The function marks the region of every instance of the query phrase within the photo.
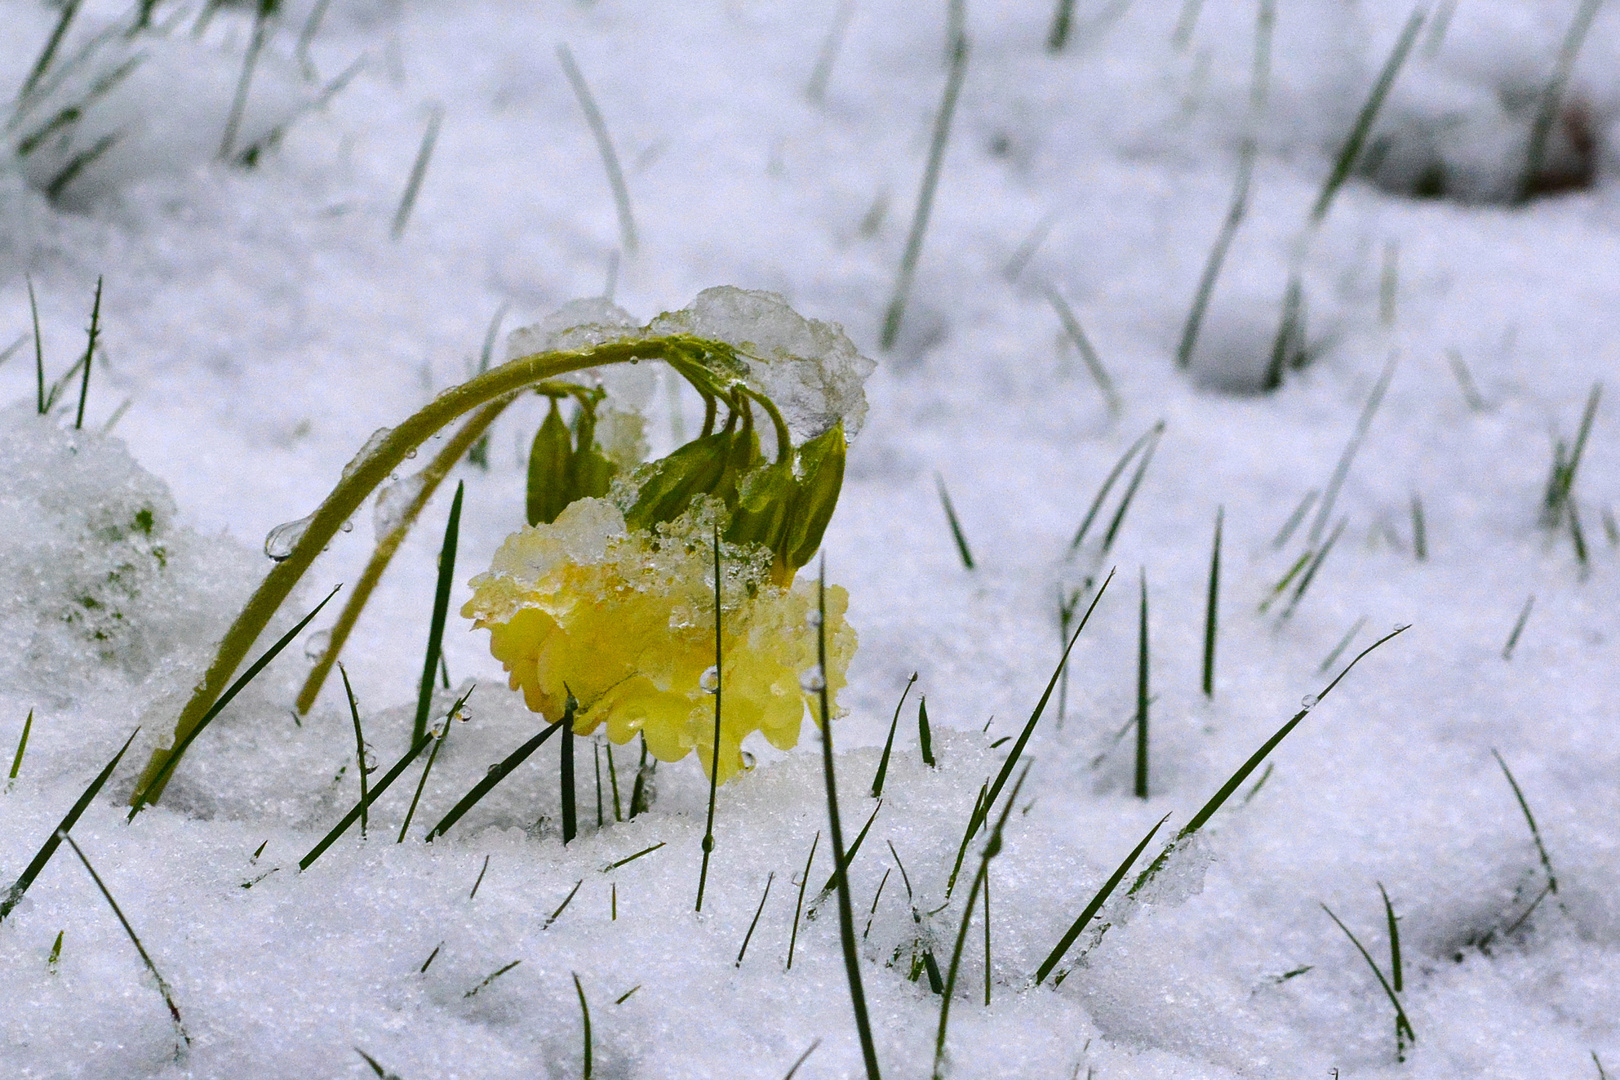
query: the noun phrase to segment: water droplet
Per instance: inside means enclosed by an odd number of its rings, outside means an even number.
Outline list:
[[[699,679],[699,687],[704,693],[715,694],[720,688],[720,675],[717,667],[711,666],[702,673]]]
[[[1302,699],[1302,707],[1306,709],[1310,709],[1317,705],[1320,699],[1318,695],[1312,694],[1307,694]]]
[[[490,776],[500,776],[502,773],[502,766],[499,762],[491,765],[487,771]]]
[[[324,656],[329,648],[332,636],[330,630],[322,630],[310,635],[305,641],[304,652],[306,659],[313,663],[320,661]]]
[[[747,751],[741,751],[742,763],[743,770],[746,771],[754,769],[757,763],[755,755]]]
[[[376,430],[351,460],[347,463],[342,471],[342,475],[345,479],[352,475],[364,462],[372,456],[381,445],[392,433],[392,428],[384,427]]]
[[[809,669],[801,676],[800,685],[805,692],[818,692],[825,688],[826,684],[822,668],[818,665]]]
[[[313,518],[314,514],[310,516],[278,525],[267,534],[264,544],[264,552],[271,560],[279,562],[287,559],[303,536]]]
[[[819,628],[822,624],[822,616],[819,610],[813,609],[806,614],[806,625],[813,630]]]
[[[341,527],[341,531],[345,533],[353,532],[354,527],[354,523],[352,519],[344,521]]]
[[[414,448],[405,451],[404,457],[408,460],[413,459],[417,456],[417,450]]]
[[[434,725],[430,732],[431,737],[435,739],[440,739],[444,737],[448,721],[448,717],[447,720],[443,720]]]
[[[364,759],[364,764],[365,770],[369,773],[375,771],[378,767],[378,758],[368,743],[365,748]]]

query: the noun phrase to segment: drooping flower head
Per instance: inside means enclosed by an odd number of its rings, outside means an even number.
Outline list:
[[[843,685],[856,637],[844,618],[848,595],[838,586],[827,589],[825,673],[817,670],[813,591],[792,581],[818,547],[841,487],[846,439],[865,415],[863,382],[873,367],[836,327],[801,318],[774,294],[711,288],[685,310],[661,316],[645,329],[603,302],[576,302],[540,326],[515,333],[509,347],[518,355],[619,341],[675,340],[671,366],[704,396],[709,412],[703,435],[661,459],[629,469],[598,445],[599,415],[636,414],[639,375],[621,368],[588,373],[587,386],[548,386],[554,405],[530,455],[530,525],[505,541],[462,613],[491,631],[491,648],[532,711],[560,720],[570,693],[578,701],[574,730],[585,735],[605,724],[609,737],[623,744],[641,733],[654,756],[672,762],[696,750],[706,771],[713,751],[716,681],[724,687],[718,775],[723,782],[742,767],[741,742],[757,730],[781,750],[796,745],[807,703],[818,701],[821,678],[832,698]],[[715,544],[719,544],[721,664],[715,669]],[[573,432],[561,420],[554,402],[567,394],[579,400]],[[755,408],[775,435],[773,460],[762,455]]]

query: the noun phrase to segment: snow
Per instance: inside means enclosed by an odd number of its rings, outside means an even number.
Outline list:
[[[1610,378],[1620,327],[1620,13],[1598,10],[1550,136],[1547,170],[1593,182],[1512,207],[1531,127],[1577,0],[1438,2],[1368,141],[1380,155],[1311,229],[1311,204],[1412,7],[1387,0],[1279,2],[1263,117],[1251,115],[1256,4],[1204,4],[1184,49],[1172,41],[1182,0],[1078,3],[1067,49],[1046,52],[1050,0],[968,6],[969,68],[899,342],[877,349],[945,77],[947,6],[856,0],[820,104],[804,91],[841,4],[332,0],[301,64],[296,43],[312,3],[286,0],[254,74],[239,145],[292,118],[249,168],[214,161],[253,26],[250,6],[222,6],[199,37],[179,3],[155,9],[168,37],[123,38],[124,4],[85,0],[56,63],[101,44],[6,135],[0,199],[0,348],[28,333],[0,375],[0,765],[35,711],[26,757],[0,803],[0,887],[12,880],[131,730],[142,730],[113,780],[73,831],[173,990],[192,1043],[182,1051],[153,981],[83,868],[62,850],[0,926],[0,1072],[19,1077],[367,1077],[357,1046],[401,1078],[582,1075],[578,977],[589,1002],[596,1076],[780,1076],[818,1038],[798,1077],[862,1074],[832,901],[800,923],[792,971],[784,971],[803,861],[821,829],[805,907],[832,871],[819,743],[809,724],[792,752],[751,741],[757,767],[721,788],[703,913],[693,911],[709,785],[696,761],[658,765],[648,812],[596,827],[595,741],[578,740],[581,835],[562,844],[555,739],[433,844],[418,839],[488,768],[542,728],[466,621],[451,622],[438,715],[471,688],[467,723],[451,725],[405,843],[395,844],[419,767],[304,873],[297,863],[357,800],[354,728],[338,682],[299,724],[290,709],[327,611],[192,746],[160,802],[126,825],[123,802],[260,575],[268,532],[310,513],[374,433],[476,372],[493,315],[516,353],[639,327],[716,286],[780,293],[797,315],[734,310],[693,330],[802,355],[834,323],[875,368],[825,555],[859,641],[834,733],[845,843],[877,812],[850,876],[865,987],[885,1076],[928,1075],[940,999],[907,976],[920,933],[945,961],[969,880],[939,912],[970,810],[1040,697],[1059,655],[1059,598],[1119,567],[1074,651],[1062,720],[1051,705],[1029,744],[1034,766],[991,870],[992,1004],[985,1006],[982,922],[970,931],[948,1033],[953,1077],[1587,1077],[1620,1067],[1620,762],[1616,545],[1605,527],[1620,481],[1612,392],[1600,405],[1573,490],[1588,556],[1539,520],[1555,440],[1572,441],[1592,384]],[[343,651],[372,753],[384,769],[406,751],[450,490],[440,488]],[[1104,910],[1111,927],[1056,990],[1030,976],[1103,880],[1163,814],[1177,830],[1255,749],[1376,637],[1410,622],[1321,702],[1142,897]],[[523,519],[526,452],[547,404],[530,395],[501,416],[467,485],[453,611]],[[1324,491],[1390,356],[1395,373],[1322,531],[1348,523],[1289,618],[1256,610],[1306,546],[1272,541],[1308,491]],[[1211,300],[1190,373],[1175,370],[1175,347],[1251,133],[1258,143],[1250,203]],[[654,455],[698,433],[702,408],[647,365],[599,372],[610,393],[643,410]],[[1113,545],[1068,545],[1109,468],[1161,418],[1165,429]],[[81,431],[75,375],[47,419],[36,416],[28,281],[37,295],[48,386],[80,356],[96,279],[104,278],[99,344]],[[566,41],[600,108],[626,176],[641,245],[626,254],[598,149],[553,49]],[[1323,902],[1390,968],[1381,883],[1399,916],[1413,1044],[1397,1063],[1390,1002]],[[12,101],[59,16],[39,0],[0,0],[0,57]],[[1315,360],[1271,394],[1252,393],[1296,270]],[[265,636],[266,643],[366,564],[374,538],[360,527],[337,537]],[[70,140],[17,158],[18,142],[133,49],[149,57],[85,111]],[[1146,574],[1151,650],[1151,798],[1132,792],[1140,577]],[[1225,517],[1216,694],[1199,690],[1210,547],[1217,506]],[[1067,341],[1046,290],[1065,296],[1119,389],[1117,418]],[[434,109],[444,124],[402,240],[388,230]],[[879,810],[869,789],[899,693],[914,670]],[[1523,789],[1559,882],[1551,895],[1536,846],[1493,748]],[[121,137],[49,201],[63,163],[115,130]],[[942,476],[977,564],[966,571],[939,506]],[[939,767],[917,754],[916,702],[926,694]],[[633,747],[613,748],[623,804],[637,768]],[[321,108],[310,102],[358,57],[366,65]],[[1422,497],[1428,558],[1414,554],[1412,497]],[[1529,596],[1536,598],[1510,660],[1503,647]],[[776,875],[741,964],[736,958],[771,873]],[[1367,621],[1334,666],[1323,661],[1362,616]],[[1443,198],[1412,197],[1438,164]]]

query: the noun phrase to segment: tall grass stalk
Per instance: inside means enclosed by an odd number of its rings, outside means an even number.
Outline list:
[[[1270,545],[1273,550],[1279,550],[1284,547],[1302,522],[1321,493],[1316,489],[1310,489],[1304,496],[1272,540]]]
[[[1184,51],[1189,45],[1202,9],[1203,0],[1184,0],[1172,36],[1172,45],[1177,52]]]
[[[907,695],[919,677],[915,671],[908,680],[896,707],[872,787],[871,794],[874,799],[881,798],[900,713]]]
[[[1492,753],[1509,783],[1530,830],[1541,863],[1546,874],[1548,891],[1555,895],[1558,891],[1557,880],[1547,851],[1532,813],[1520,787],[1504,759],[1496,749],[1492,748]]]
[[[34,709],[29,709],[8,776],[8,789],[17,779],[24,758],[34,716]]]
[[[438,561],[438,574],[430,626],[412,731],[412,744],[422,741],[426,736],[428,717],[431,709],[434,680],[442,649],[442,639],[448,613],[450,591],[453,584],[465,483],[458,483],[449,514]]]
[[[167,1008],[176,1031],[185,1045],[190,1046],[191,1040],[185,1028],[171,988],[159,971],[127,918],[81,848],[66,829],[60,829],[58,834],[70,847],[79,859],[119,921],[138,953],[144,965],[153,977]]]
[[[936,766],[937,762],[932,747],[931,727],[926,709],[926,694],[920,698],[918,713],[919,745],[921,759],[925,765],[931,768]]]
[[[572,723],[563,726],[559,743],[559,768],[560,814],[565,847],[577,834],[577,799],[575,781],[575,734]]]
[[[1177,349],[1177,365],[1184,369],[1190,365],[1205,314],[1230,246],[1246,214],[1253,168],[1257,147],[1255,139],[1251,136],[1245,138],[1240,149],[1238,170],[1228,211],[1209,253],[1185,321]]]
[[[1218,624],[1219,588],[1224,507],[1218,507],[1213,540],[1207,592],[1202,674],[1202,689],[1206,698],[1212,698],[1214,690],[1214,677]]]
[[[819,104],[824,101],[827,86],[855,9],[855,0],[842,0],[820,50],[814,68],[806,86],[805,95],[812,103]]]
[[[774,880],[774,870],[768,874],[767,882],[758,906],[744,938],[734,965],[739,968],[744,958],[747,949],[762,913]]]
[[[607,759],[614,817],[615,823],[624,821],[617,774],[613,754],[613,746],[611,740],[607,740],[605,750]]]
[[[36,297],[30,274],[26,279],[32,323],[36,363],[37,411],[40,416],[47,412],[45,386],[43,348]]]
[[[1136,749],[1133,793],[1138,799],[1146,800],[1149,796],[1149,666],[1148,595],[1144,567],[1140,577],[1140,608],[1137,675]]]
[[[695,911],[701,912],[710,859],[715,843],[713,828],[717,795],[722,719],[723,673],[722,571],[718,528],[716,524],[713,535],[713,566],[715,633],[715,663],[713,668],[714,726],[709,781],[709,791],[705,832],[702,842],[702,856]]]
[[[390,227],[390,238],[397,243],[403,236],[418,197],[435,148],[444,114],[443,108],[436,105],[431,109],[422,140]]]
[[[565,706],[565,714],[563,718],[547,726],[516,749],[500,762],[492,766],[480,780],[426,835],[425,840],[430,841],[445,834],[456,822],[563,726],[572,724],[574,709]],[[575,704],[571,694],[567,699],[567,705]]]
[[[138,726],[116,754],[84,790],[42,845],[34,857],[0,899],[0,923],[11,912],[58,849],[62,840],[71,830],[105,784],[140,730]]]
[[[881,348],[890,350],[897,340],[932,207],[957,102],[965,77],[969,48],[965,32],[956,31],[949,45],[950,64],[940,107],[936,116],[929,153],[905,250],[901,262],[892,299],[887,307],[881,333]]]
[[[1399,929],[1398,921],[1386,890],[1380,882],[1377,883],[1385,909],[1391,952],[1391,978],[1394,992],[1398,994],[1403,991],[1403,968],[1400,948]]]
[[[1561,44],[1552,75],[1542,92],[1526,149],[1525,162],[1517,194],[1519,203],[1528,201],[1534,194],[1545,159],[1548,141],[1558,117],[1558,112],[1580,49],[1603,0],[1583,0]]]
[[[433,746],[400,829],[396,843],[403,843],[436,760],[454,722],[472,692],[472,687],[458,699],[445,716],[442,729],[435,733],[430,732],[429,736],[433,741]]]
[[[1323,494],[1308,534],[1308,546],[1315,549],[1332,514],[1336,500],[1357,453],[1368,432],[1396,370],[1399,355],[1392,352],[1362,411],[1351,438],[1337,463]]]
[[[271,21],[279,5],[279,0],[257,0],[255,21],[223,134],[218,155],[220,161],[232,161],[240,126],[245,113],[248,96],[258,57],[267,41],[271,30]]]
[[[846,875],[839,872],[836,876],[841,943],[851,1002],[868,1080],[880,1080],[880,1072],[861,979],[850,892]],[[829,828],[835,867],[841,868],[846,865],[836,788],[829,694],[825,677],[818,680],[823,766],[828,808]],[[818,585],[817,660],[819,672],[826,672],[825,560],[824,554],[819,567]]]
[[[582,1016],[582,1039],[583,1043],[582,1062],[582,1080],[592,1080],[593,1070],[593,1044],[591,1022],[588,1002],[578,973],[571,973],[579,1002]]]
[[[1143,448],[1163,431],[1166,422],[1161,420],[1132,443],[1111,468],[1070,543],[1069,549],[1071,553],[1080,547],[1113,486],[1129,464]]]
[[[814,838],[801,878],[790,938],[790,943],[785,970],[791,971],[795,951],[797,934],[804,903],[809,876],[821,834],[818,830]]]
[[[1413,10],[1373,86],[1311,210],[1310,220],[1312,229],[1324,219],[1337,193],[1352,172],[1381,109],[1423,26],[1425,15],[1422,6]]]
[[[1103,537],[1101,552],[1105,554],[1110,550],[1122,527],[1127,512],[1133,502],[1147,471],[1162,434],[1163,427],[1162,423],[1157,426],[1153,436],[1147,443],[1113,517]]]
[[[966,569],[972,570],[975,566],[971,552],[946,488],[942,475],[936,473],[936,482],[939,495],[958,553]]]
[[[556,52],[561,65],[590,128],[611,187],[617,212],[622,248],[627,255],[634,255],[637,250],[637,235],[627,185],[604,120],[585,79],[566,44],[559,43]]]
[[[816,902],[812,904],[812,911],[824,896],[829,895],[834,889],[838,880],[843,879],[849,866],[858,854],[883,803],[879,801],[854,841],[847,850],[843,861],[838,864],[818,895]]]
[[[800,1068],[821,1044],[821,1038],[817,1036],[794,1062],[782,1080],[792,1080]]]
[[[366,838],[368,823],[368,782],[370,769],[367,762],[365,741],[356,699],[345,670],[340,663],[340,671],[350,709],[356,742],[357,766],[361,798],[361,807],[360,824],[362,841]]]
[[[1122,410],[1122,403],[1115,387],[1102,362],[1069,305],[1055,289],[1048,288],[1045,293],[1049,303],[1058,315],[1068,337],[1079,353],[1093,379],[1102,394],[1111,415],[1118,417]]]
[[[1342,534],[1347,524],[1348,518],[1341,518],[1322,546],[1313,556],[1309,564],[1301,576],[1293,594],[1281,615],[1281,619],[1289,619],[1297,607],[1322,565]]]
[[[1094,895],[1038,968],[1035,977],[1035,984],[1040,986],[1062,960],[1064,955],[1101,909],[1170,815],[1166,814],[1149,831],[1120,864]],[[1065,976],[1060,973],[1059,982]]]
[[[491,855],[486,854],[479,873],[476,878],[473,886],[469,893],[469,901],[475,898],[489,867]]]
[[[84,357],[81,387],[75,423],[75,430],[82,429],[86,402],[95,349],[99,332],[99,312],[101,301],[103,278],[98,276],[88,336],[86,351]]]
[[[1602,382],[1597,382],[1589,393],[1575,441],[1566,459],[1562,452],[1563,446],[1559,443],[1543,504],[1541,522],[1545,527],[1556,527],[1561,522],[1564,511],[1569,505],[1575,479],[1602,395]]]
[[[1397,1060],[1404,1063],[1406,1047],[1416,1042],[1415,1034],[1395,990],[1368,951],[1344,923],[1324,904],[1320,904],[1322,908],[1349,939],[1373,972],[1395,1011]]]

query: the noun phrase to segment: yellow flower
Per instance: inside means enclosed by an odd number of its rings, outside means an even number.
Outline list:
[[[725,512],[719,501],[704,497],[678,518],[649,532],[627,528],[622,511],[605,499],[582,499],[570,504],[552,524],[523,528],[503,543],[489,571],[473,579],[474,595],[461,612],[491,632],[491,649],[530,708],[553,722],[561,718],[570,691],[579,703],[573,730],[584,736],[606,723],[608,737],[621,745],[643,733],[650,752],[662,761],[674,762],[695,751],[706,773],[713,753],[715,637],[712,535]],[[761,545],[722,544],[722,716],[719,778],[722,783],[742,768],[741,742],[756,730],[784,751],[796,745],[807,704],[819,721],[819,694],[805,691],[800,679],[816,667],[815,586],[780,587],[771,580],[771,553]],[[827,687],[830,701],[843,685],[857,639],[844,618],[848,600],[845,589],[829,586],[826,596]]]

